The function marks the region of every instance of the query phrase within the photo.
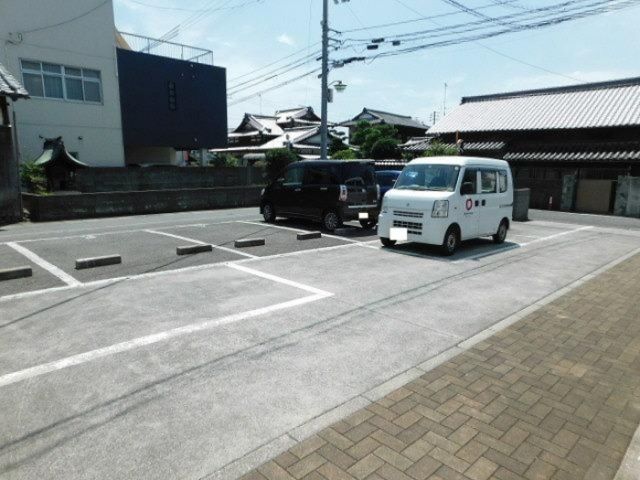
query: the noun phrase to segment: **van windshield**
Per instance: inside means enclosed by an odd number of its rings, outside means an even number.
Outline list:
[[[403,170],[395,185],[394,189],[417,190],[442,191],[454,191],[460,170],[460,166],[435,164],[416,164],[414,165],[407,165]]]

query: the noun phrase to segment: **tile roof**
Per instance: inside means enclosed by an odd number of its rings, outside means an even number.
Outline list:
[[[390,125],[410,127],[415,128],[422,129],[426,131],[429,127],[421,122],[409,116],[402,115],[368,108],[364,108],[363,111],[351,120],[343,123],[344,126],[356,125],[361,116],[365,116],[369,114],[377,119],[377,122],[383,122]]]
[[[603,127],[640,126],[640,77],[620,80],[546,89],[524,91],[464,98],[459,106],[429,129],[429,134],[438,134],[460,132],[501,131],[592,128]]]
[[[525,162],[529,161],[544,162],[553,162],[557,161],[566,162],[600,162],[604,163],[615,162],[627,163],[630,161],[640,161],[640,142],[611,142],[607,143],[587,145],[561,145],[555,146],[551,145],[528,148],[525,146],[508,151],[504,156],[504,160],[515,162]]]
[[[27,91],[4,66],[0,62],[0,95],[8,96],[14,100],[18,98],[28,98],[29,96]]]

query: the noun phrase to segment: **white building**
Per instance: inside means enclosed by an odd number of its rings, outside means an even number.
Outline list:
[[[67,151],[83,163],[93,167],[121,167],[127,165],[176,163],[176,151],[223,147],[226,143],[226,70],[213,64],[213,52],[197,47],[150,38],[132,33],[116,32],[112,0],[0,0],[0,61],[29,91],[32,100],[16,105],[17,127],[23,162],[34,159],[42,153],[44,139],[62,137]]]
[[[20,102],[15,105],[18,133],[23,161],[35,158],[42,152],[43,138],[63,137],[68,151],[81,160],[96,166],[124,166],[124,151],[117,68],[113,6],[111,0],[2,0],[0,19],[0,60],[15,76],[23,81],[31,97],[30,101]]]

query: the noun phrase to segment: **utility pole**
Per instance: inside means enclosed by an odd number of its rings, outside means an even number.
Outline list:
[[[446,114],[446,105],[447,89],[448,85],[445,81],[444,85],[444,89],[443,108],[443,118]]]
[[[328,96],[329,52],[329,25],[328,21],[329,13],[329,0],[323,0],[322,40],[322,76],[321,87],[322,91],[321,98],[321,149],[320,158],[325,160],[328,156]]]

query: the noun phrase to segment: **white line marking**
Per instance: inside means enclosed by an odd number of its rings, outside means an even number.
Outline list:
[[[145,228],[135,228],[137,229],[117,230],[77,234],[64,236],[40,237],[23,239],[14,241],[21,243],[27,243],[45,241],[51,241],[78,238],[85,238],[102,236],[124,234],[144,232]],[[161,225],[160,228],[171,229],[192,228],[237,223],[237,219],[236,220],[228,221],[209,223],[199,223],[175,225]],[[5,244],[8,242],[0,242],[0,244]]]
[[[211,329],[222,325],[226,325],[276,311],[287,309],[326,298],[332,294],[323,292],[293,300],[249,311],[231,315],[212,320],[205,321],[141,337],[57,360],[0,376],[0,387],[9,385],[59,370],[89,362],[97,359],[132,350],[189,334]]]
[[[82,283],[56,266],[48,262],[33,252],[14,242],[8,242],[6,245],[12,248],[36,264],[61,280],[70,286],[80,286]]]
[[[260,226],[267,228],[273,228],[296,232],[297,233],[309,233],[312,231],[304,229],[287,227],[278,225],[261,223],[257,222],[247,221],[242,221],[240,220],[236,222],[239,223],[248,224]],[[363,242],[345,237],[329,234],[323,232],[322,235],[324,237],[336,239],[351,243],[362,246],[367,248],[371,248],[370,246]]]
[[[595,228],[592,226],[586,226],[578,228],[571,230],[562,232],[548,236],[539,238],[535,240],[529,242],[521,243],[520,246],[524,247],[532,244],[548,240],[562,236],[575,233],[580,231],[589,230]]]
[[[270,280],[274,282],[286,285],[319,295],[329,296],[333,294],[326,291],[297,282],[286,279],[241,265],[231,263],[227,265],[231,268],[256,276]]]
[[[153,234],[161,235],[193,243],[203,245],[207,243],[202,241],[161,231],[155,230],[146,229],[145,232]],[[213,248],[231,253],[250,258],[259,258],[258,256],[239,251],[214,244]]]

